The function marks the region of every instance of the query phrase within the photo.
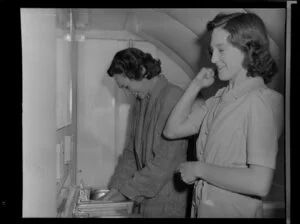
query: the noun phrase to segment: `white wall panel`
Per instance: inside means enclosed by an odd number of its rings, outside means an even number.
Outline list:
[[[56,187],[55,182],[56,154],[55,131],[56,129],[55,120],[55,52],[56,46],[55,13],[46,9],[21,9],[21,16],[22,55],[23,95],[23,111],[22,116],[23,122],[22,126],[23,130],[23,196],[22,201],[23,217],[56,217]]]

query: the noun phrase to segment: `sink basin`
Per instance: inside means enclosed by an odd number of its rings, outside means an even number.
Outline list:
[[[84,218],[96,217],[100,218],[105,217],[111,217],[118,218],[133,217],[132,210],[133,212],[134,203],[133,201],[115,202],[109,202],[111,201],[104,202],[99,199],[105,195],[108,191],[107,189],[87,188],[82,189],[77,189],[76,203],[73,210],[73,217]],[[81,193],[86,195],[88,200],[79,200],[82,198],[86,199],[79,194]]]

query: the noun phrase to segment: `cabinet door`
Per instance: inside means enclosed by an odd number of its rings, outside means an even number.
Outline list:
[[[72,102],[72,84],[71,61],[71,42],[66,41],[62,38],[57,38],[56,41],[56,119],[56,125],[57,129],[64,127],[71,124]]]

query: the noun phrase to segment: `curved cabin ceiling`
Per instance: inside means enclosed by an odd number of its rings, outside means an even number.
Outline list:
[[[264,21],[267,27],[269,33],[271,53],[278,62],[280,59],[279,54],[284,52],[285,40],[285,9],[222,9],[213,8],[209,9],[205,8],[191,9],[186,8],[182,9],[174,9],[170,8],[158,9],[155,8],[151,9],[72,9],[73,15],[73,19],[77,28],[85,27],[85,29],[102,30],[126,30],[142,38],[147,40],[159,48],[180,66],[192,79],[202,66],[209,63],[206,56],[206,49],[207,45],[205,35],[206,24],[209,20],[213,19],[216,14],[220,12],[235,12],[237,11],[257,13]],[[69,19],[67,10],[58,10],[59,18],[59,25],[64,24]]]

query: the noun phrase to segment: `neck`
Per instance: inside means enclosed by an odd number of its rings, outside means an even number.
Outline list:
[[[139,97],[140,99],[144,99],[146,96],[150,95],[152,91],[155,86],[157,81],[158,81],[158,76],[155,77],[150,80],[147,80],[145,84],[145,91],[140,94]]]
[[[234,77],[234,78],[229,81],[229,89],[233,89],[234,88],[238,85],[245,80],[249,78],[247,75],[247,70],[243,69]]]
[[[155,86],[157,81],[158,81],[158,76],[156,76],[150,80],[149,81],[149,86],[147,90],[147,94],[150,94]]]

